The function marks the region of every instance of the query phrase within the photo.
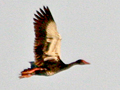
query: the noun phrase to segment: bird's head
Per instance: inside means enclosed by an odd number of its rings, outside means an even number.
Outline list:
[[[80,59],[76,61],[76,64],[84,65],[89,64],[91,63],[84,61],[86,60]]]

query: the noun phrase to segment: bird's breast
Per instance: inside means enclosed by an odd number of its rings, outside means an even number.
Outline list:
[[[55,72],[51,71],[46,71],[46,75],[50,76],[55,74]]]

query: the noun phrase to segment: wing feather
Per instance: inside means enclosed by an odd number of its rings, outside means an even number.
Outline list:
[[[56,25],[53,18],[51,13],[48,7],[43,6],[43,10],[44,9],[43,11],[40,7],[40,11],[35,11],[38,13],[33,15],[35,15],[34,21],[35,37],[34,49],[35,57],[35,64],[38,66],[42,66],[44,63],[44,61],[49,60],[54,58],[54,60],[58,60],[58,58],[60,55],[60,42],[61,38],[58,32],[57,31]]]

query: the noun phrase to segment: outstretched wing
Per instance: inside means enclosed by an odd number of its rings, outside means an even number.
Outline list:
[[[48,7],[43,6],[44,10],[40,9],[40,13],[39,11],[35,11],[38,13],[36,14],[35,15],[34,21],[35,37],[34,49],[35,57],[35,64],[38,66],[42,66],[44,63],[44,61],[50,60],[52,59],[53,61],[53,59],[57,61],[61,58],[59,58],[60,56],[60,44],[61,38],[58,32],[57,33],[57,28],[54,20],[50,11]]]

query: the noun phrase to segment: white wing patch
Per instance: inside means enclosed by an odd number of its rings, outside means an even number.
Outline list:
[[[61,37],[57,30],[57,29],[56,25],[54,21],[51,21],[48,25],[46,30],[47,34],[47,40],[46,40],[48,44],[49,42],[49,46],[47,51],[45,51],[45,54],[49,57],[45,57],[44,59],[45,61],[51,59],[59,60],[58,59],[58,55],[60,58],[60,47]]]

